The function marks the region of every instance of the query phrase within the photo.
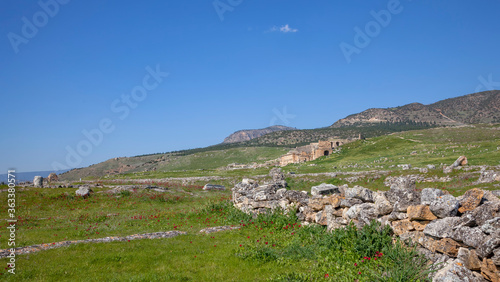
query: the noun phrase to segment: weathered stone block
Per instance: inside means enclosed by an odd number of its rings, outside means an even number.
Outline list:
[[[330,184],[323,183],[317,186],[313,186],[311,189],[311,195],[315,196],[316,195],[323,195],[336,194],[340,194],[339,186],[338,188],[337,186]]]
[[[465,213],[464,212],[473,210],[477,207],[478,207],[483,197],[485,191],[475,188],[465,192],[463,196],[462,200],[460,200],[460,208],[457,210],[461,213]]]
[[[418,205],[416,206],[409,206],[407,210],[407,212],[409,220],[422,220],[431,221],[437,219],[437,218],[431,211],[428,205]]]

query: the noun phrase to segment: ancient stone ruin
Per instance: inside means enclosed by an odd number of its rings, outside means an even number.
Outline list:
[[[352,222],[359,228],[375,220],[391,227],[396,235],[404,241],[417,245],[418,250],[434,263],[443,263],[444,267],[434,274],[433,281],[500,281],[500,199],[489,191],[474,189],[467,191],[463,196],[455,197],[440,189],[426,188],[421,191],[415,190],[415,179],[404,177],[392,178],[390,190],[385,192],[379,191],[375,192],[360,186],[349,187],[345,185],[339,187],[329,184],[312,187],[310,196],[306,191],[287,190],[283,172],[274,168],[271,173],[273,180],[262,184],[250,179],[244,179],[232,189],[233,202],[235,207],[247,213],[256,214],[270,212],[279,208],[295,213],[304,224],[317,224],[327,226],[328,230],[345,227]]]
[[[316,159],[323,156],[327,156],[332,154],[334,150],[343,145],[361,139],[361,135],[357,138],[345,139],[339,139],[333,138],[323,141],[321,140],[316,143],[311,143],[308,145],[302,146],[291,150],[286,154],[280,157],[280,166],[285,166],[291,163],[298,163],[315,160]]]
[[[58,177],[56,173],[50,173],[48,177],[47,178],[48,182],[56,182],[58,181]]]

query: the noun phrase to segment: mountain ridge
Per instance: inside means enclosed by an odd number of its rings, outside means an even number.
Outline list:
[[[500,123],[500,90],[490,90],[446,99],[427,105],[419,103],[412,103],[397,107],[387,108],[371,108],[359,113],[350,115],[335,122],[329,127],[338,128],[348,126],[365,126],[378,123],[396,123],[400,122],[429,123],[439,126],[458,126],[467,124],[490,123]]]
[[[239,130],[226,137],[222,143],[226,144],[229,143],[236,143],[246,141],[248,141],[252,139],[257,138],[266,134],[278,131],[291,130],[296,130],[296,128],[289,127],[280,125],[273,125],[275,126],[270,126],[265,128],[259,129],[251,129]]]

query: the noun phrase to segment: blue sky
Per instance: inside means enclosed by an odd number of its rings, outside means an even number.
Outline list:
[[[63,166],[87,166],[110,158],[199,147],[220,143],[226,136],[239,129],[263,128],[275,123],[304,129],[328,126],[340,118],[373,107],[392,107],[414,102],[429,103],[490,88],[497,83],[482,86],[479,77],[500,82],[500,44],[498,14],[500,1],[326,1],[239,0],[195,1],[95,1],[41,0],[37,1],[3,1],[0,5],[0,88],[2,99],[3,126],[0,141],[0,172],[14,167],[17,171],[48,170]],[[357,48],[347,61],[340,45]],[[368,41],[356,40],[356,27],[368,37]],[[84,130],[95,134],[90,138],[83,134]],[[129,95],[128,104],[120,99]],[[72,149],[77,156],[68,158]],[[381,16],[378,23],[374,13]],[[286,111],[288,118],[280,118]]]

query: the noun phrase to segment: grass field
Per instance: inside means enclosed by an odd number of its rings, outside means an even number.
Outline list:
[[[276,281],[299,281],[329,278],[335,281],[370,281],[388,271],[394,275],[423,275],[424,263],[407,274],[408,269],[399,269],[397,261],[410,259],[416,254],[411,250],[393,247],[389,230],[380,232],[374,227],[359,232],[352,228],[346,231],[326,233],[324,227],[304,227],[292,216],[277,214],[253,218],[233,208],[228,201],[229,192],[205,192],[196,187],[177,187],[170,193],[139,191],[114,195],[98,193],[87,199],[72,197],[72,190],[31,188],[17,192],[17,198],[20,202],[17,208],[18,216],[16,246],[26,246],[35,244],[172,230],[185,230],[188,234],[166,239],[138,240],[123,242],[79,244],[17,256],[15,276],[2,270],[2,277],[9,281],[37,280],[42,281],[85,281],[94,280],[117,281],[189,281],[261,281],[270,279]],[[200,229],[220,225],[240,226],[242,229],[208,234],[200,233]],[[0,230],[1,247],[6,249],[8,234],[5,223]],[[6,201],[6,193],[0,193],[0,201]],[[0,260],[3,265],[7,265],[7,258]],[[7,215],[2,210],[2,218]]]
[[[116,175],[94,180],[105,187],[94,189],[95,194],[86,199],[75,197],[75,189],[66,188],[48,189],[18,187],[16,193],[16,246],[21,247],[37,244],[177,230],[188,233],[173,238],[134,240],[127,242],[97,243],[80,244],[18,256],[16,262],[16,275],[10,275],[3,266],[0,275],[7,280],[70,281],[104,280],[117,281],[151,281],[155,280],[176,281],[312,281],[326,279],[337,281],[415,281],[423,278],[428,270],[424,259],[419,259],[417,267],[413,266],[414,251],[392,243],[392,237],[389,231],[370,226],[363,230],[347,229],[326,234],[324,227],[303,227],[293,215],[277,214],[252,218],[230,206],[231,187],[245,177],[258,177],[259,181],[269,180],[267,168],[232,170],[217,170],[228,161],[235,162],[260,161],[277,157],[287,150],[280,148],[234,148],[217,152],[201,152],[187,156],[190,160],[176,163],[169,169]],[[311,187],[324,182],[339,185],[359,185],[375,190],[387,190],[384,180],[389,176],[418,175],[428,178],[448,178],[448,180],[417,183],[417,189],[432,187],[444,189],[457,196],[474,187],[490,190],[500,190],[498,183],[476,184],[481,166],[498,166],[500,162],[500,125],[482,125],[473,127],[453,128],[438,128],[397,133],[358,141],[344,146],[339,152],[307,163],[289,165],[283,168],[288,177],[289,189],[310,191]],[[210,183],[227,185],[227,191],[205,191],[201,189],[207,180],[192,181],[190,185],[178,180],[164,180],[164,177],[219,176],[223,178]],[[150,179],[146,183],[168,188],[166,193],[140,189],[113,194],[108,192],[114,185],[131,184],[142,179]],[[443,173],[441,164],[450,164],[461,155],[467,156],[472,169],[457,170],[449,174]],[[208,234],[200,233],[200,229],[223,225],[237,226],[241,229]],[[5,220],[0,227],[0,248],[6,249],[9,233]],[[437,168],[421,174],[418,169],[432,163]],[[4,190],[0,195],[0,202],[7,203],[7,194]],[[411,164],[415,169],[403,170],[399,164]],[[8,219],[7,210],[1,209],[0,218]],[[326,174],[309,175],[311,173],[337,173],[336,178]],[[0,262],[6,266],[8,261],[5,257]]]

